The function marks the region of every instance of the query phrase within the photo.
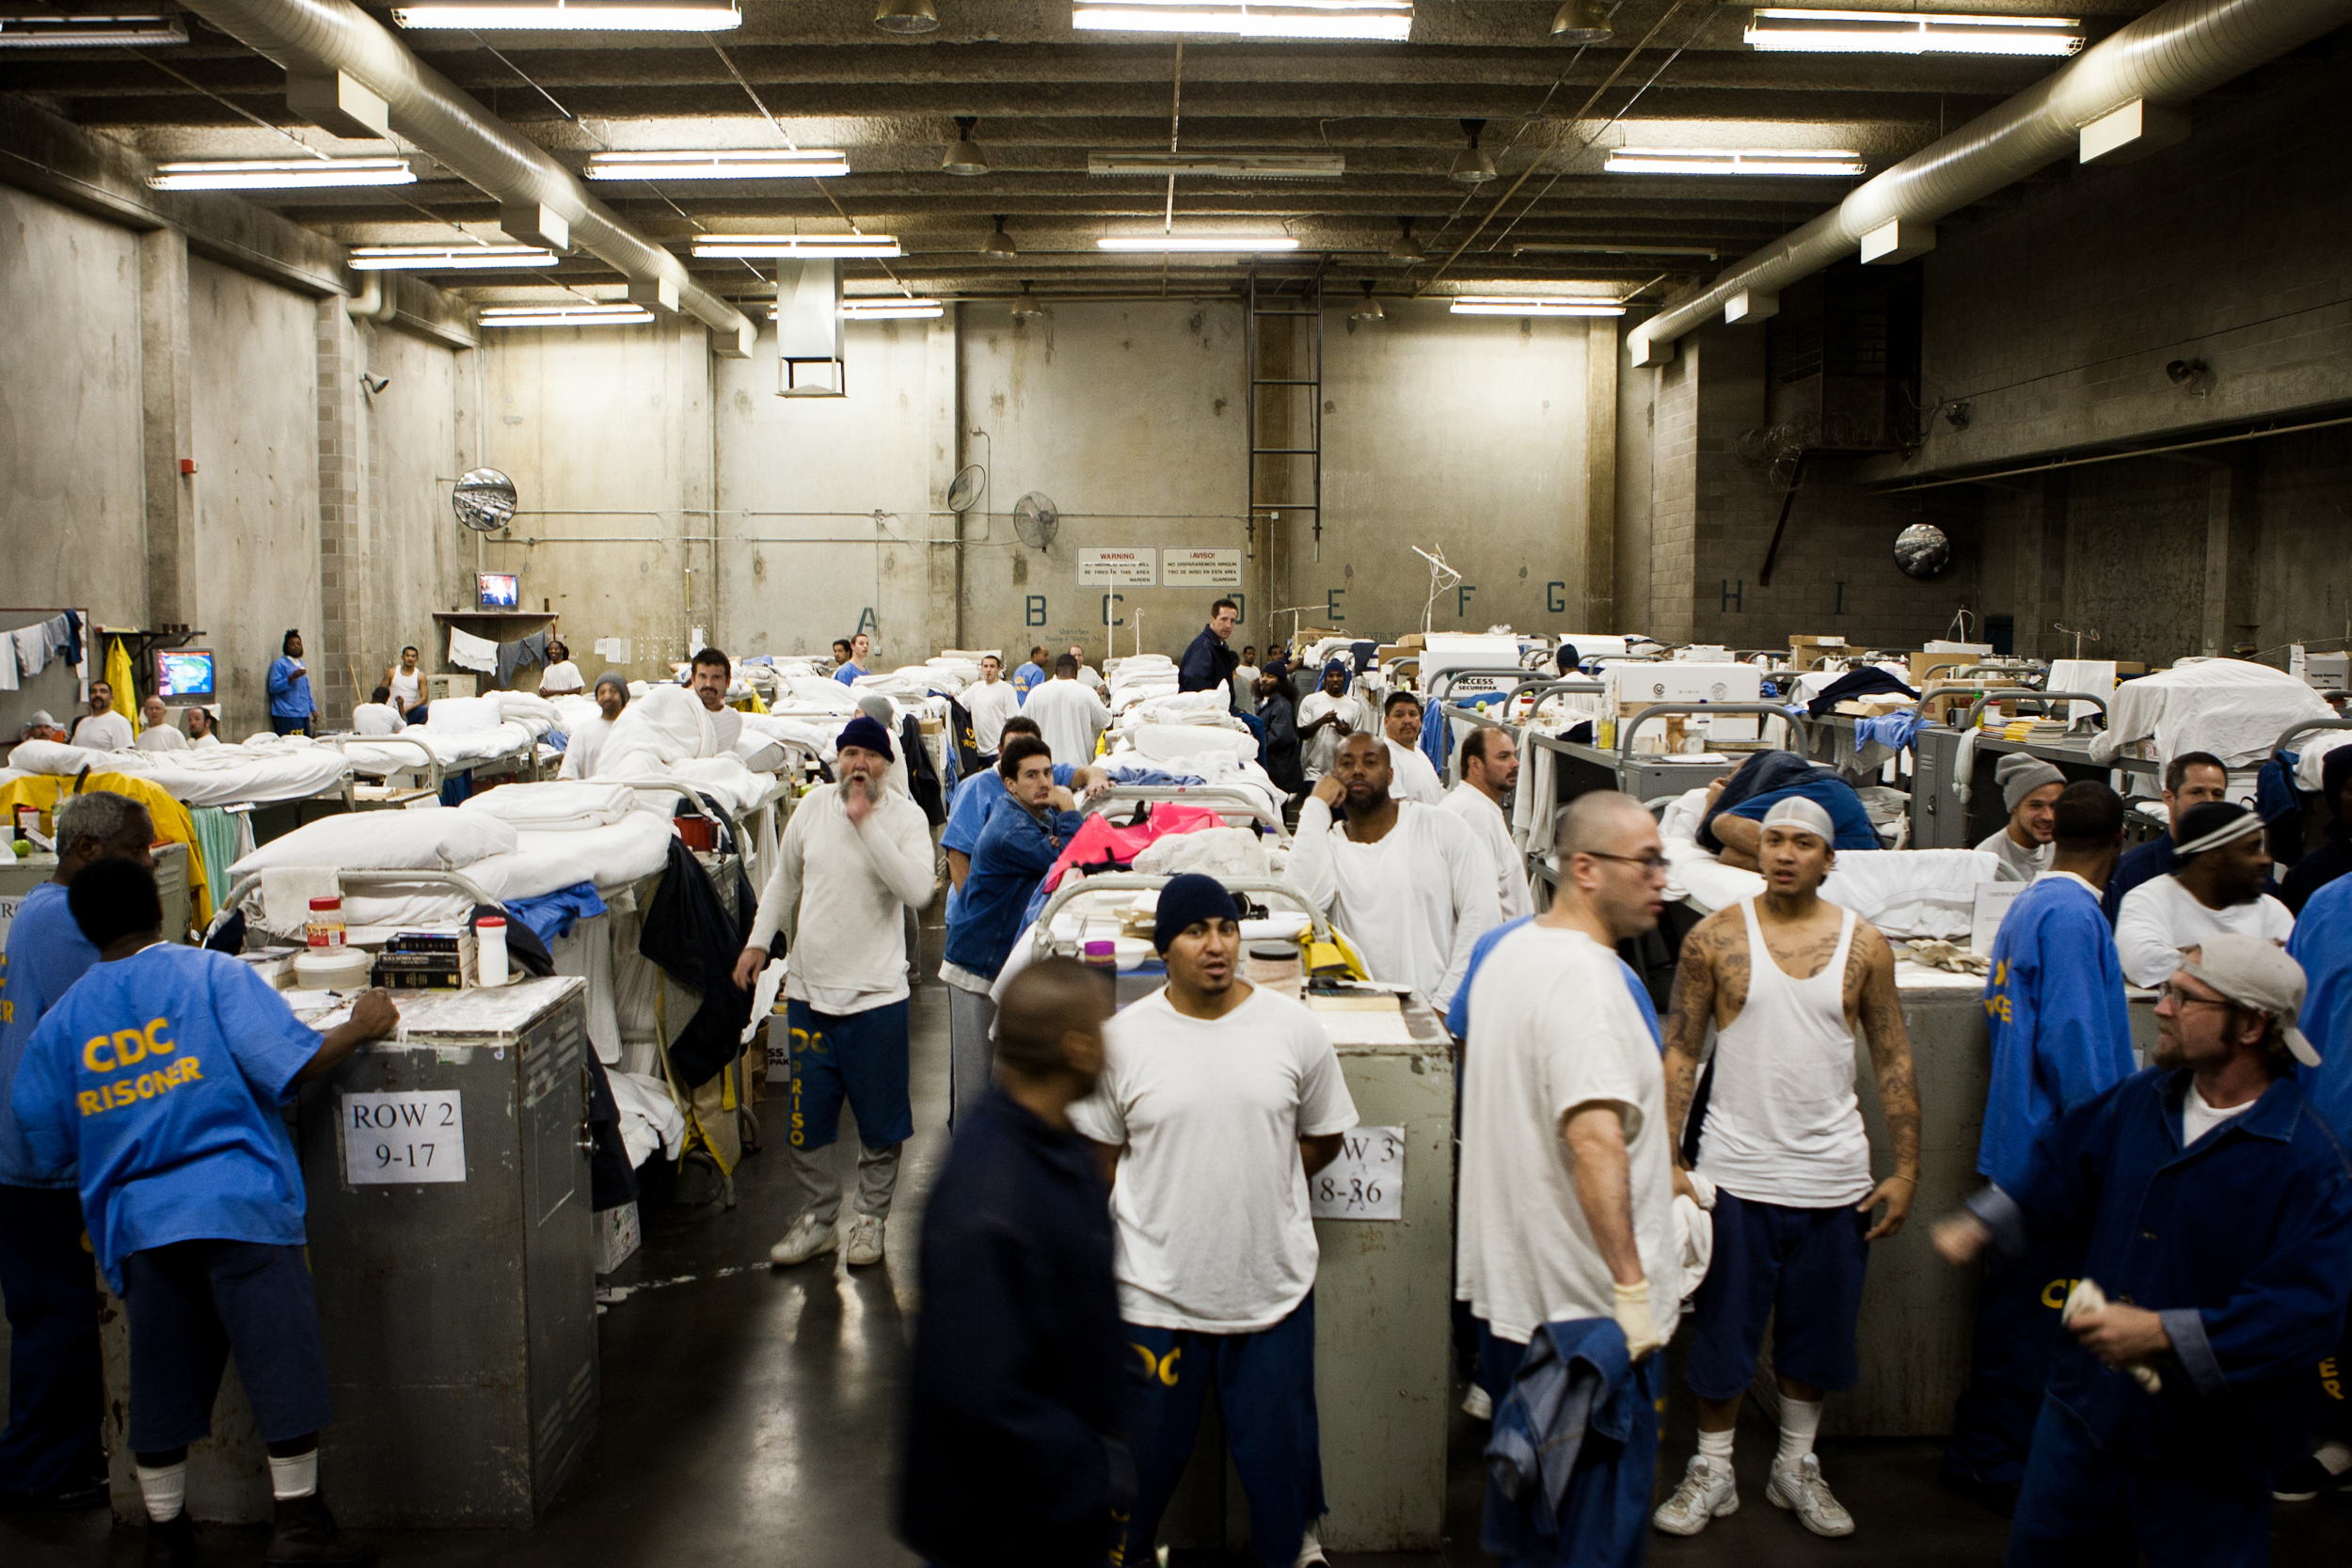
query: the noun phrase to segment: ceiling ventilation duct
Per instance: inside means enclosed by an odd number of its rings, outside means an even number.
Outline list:
[[[286,69],[290,75],[313,77],[342,71],[387,104],[391,127],[432,159],[499,201],[502,210],[539,211],[567,229],[569,243],[615,267],[633,285],[666,281],[676,290],[680,309],[711,328],[716,352],[730,358],[750,356],[755,327],[740,311],[692,279],[677,257],[648,240],[595,198],[545,150],[525,140],[421,60],[351,0],[195,0],[185,7]],[[538,234],[509,234],[519,242],[539,243]]]

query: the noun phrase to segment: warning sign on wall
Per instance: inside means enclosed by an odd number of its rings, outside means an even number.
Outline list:
[[[1157,549],[1140,546],[1081,546],[1078,550],[1078,583],[1082,586],[1154,586],[1157,578]]]
[[[1238,587],[1242,584],[1242,549],[1235,547],[1164,547],[1160,552],[1162,583],[1168,585]]]

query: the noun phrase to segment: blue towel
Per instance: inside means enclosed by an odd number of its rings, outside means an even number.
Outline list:
[[[1440,713],[1438,700],[1432,698],[1425,703],[1419,750],[1430,760],[1439,778],[1443,779],[1451,752],[1450,727],[1448,720]]]
[[[576,921],[603,914],[608,911],[592,881],[582,881],[546,895],[505,901],[505,907],[509,919],[522,923],[545,943],[549,943],[567,933]]]
[[[1898,752],[1912,747],[1914,735],[1921,722],[1916,709],[1906,709],[1881,716],[1856,720],[1856,738],[1863,743],[1877,742]]]

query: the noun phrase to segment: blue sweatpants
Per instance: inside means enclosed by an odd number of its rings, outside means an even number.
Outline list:
[[[2014,1260],[1990,1263],[1983,1273],[1974,1336],[1970,1381],[1958,1401],[1942,1465],[1950,1478],[1994,1485],[2020,1483],[2041,1409],[2050,1356],[2059,1330],[2062,1307],[2079,1262],[2080,1246],[2044,1243]]]
[[[2143,1553],[2150,1568],[2261,1568],[2267,1560],[2270,1500],[2266,1493],[2248,1499],[2224,1498],[2198,1490],[2175,1475],[2103,1452],[2080,1420],[2065,1406],[2045,1398],[2034,1433],[2031,1457],[2011,1525],[2007,1568],[2132,1568]]]
[[[909,1004],[903,999],[862,1012],[839,1015],[818,1012],[803,1000],[788,1001],[787,1017],[792,1070],[789,1148],[799,1150],[825,1148],[836,1140],[841,1102],[846,1096],[856,1118],[860,1143],[873,1149],[902,1144],[913,1132],[909,1084]]]
[[[1269,1568],[1290,1568],[1306,1528],[1325,1513],[1313,1371],[1313,1299],[1311,1293],[1280,1323],[1254,1333],[1221,1335],[1127,1323],[1129,1346],[1143,1363],[1143,1389],[1133,1402],[1130,1435],[1137,1474],[1137,1492],[1123,1538],[1111,1557],[1112,1568],[1141,1568],[1153,1560],[1153,1542],[1162,1515],[1190,1460],[1207,1388],[1216,1386],[1227,1444],[1249,1503],[1252,1554]]]
[[[107,1465],[101,1436],[103,1407],[99,1288],[77,1191],[0,1186],[0,1290],[10,1329],[8,1421],[0,1445],[0,1501],[102,1484]]]
[[[1664,1389],[1663,1353],[1659,1351],[1636,1365],[1632,1375],[1645,1397],[1632,1413],[1626,1442],[1612,1454],[1603,1451],[1609,1440],[1588,1433],[1584,1441],[1595,1447],[1581,1452],[1564,1502],[1559,1541],[1549,1544],[1532,1534],[1529,1508],[1504,1496],[1489,1478],[1482,1515],[1482,1544],[1510,1568],[1635,1568],[1643,1560],[1648,1541]],[[1500,1411],[1525,1356],[1528,1346],[1499,1338],[1483,1322],[1478,1324],[1478,1380]]]
[[[329,1417],[327,1380],[312,1283],[302,1247],[206,1238],[131,1252],[122,1261],[123,1297],[129,1320],[131,1397],[129,1440],[134,1454],[155,1454],[182,1448],[210,1434],[212,1413],[223,1371],[232,1352],[262,1438],[269,1444],[317,1433]]]

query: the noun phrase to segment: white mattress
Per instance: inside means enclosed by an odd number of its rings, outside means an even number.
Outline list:
[[[531,726],[506,721],[493,728],[452,733],[436,730],[430,725],[409,727],[394,741],[351,739],[341,746],[355,771],[376,778],[423,766],[415,746],[403,742],[416,742],[427,747],[445,770],[459,769],[496,758],[526,753],[536,738]]]
[[[118,772],[145,778],[190,808],[306,799],[335,788],[345,775],[345,760],[338,750],[306,742],[217,746],[173,752],[92,751],[57,742],[32,740],[17,746],[9,757],[9,768],[29,774],[73,777],[86,766],[98,772]]]

